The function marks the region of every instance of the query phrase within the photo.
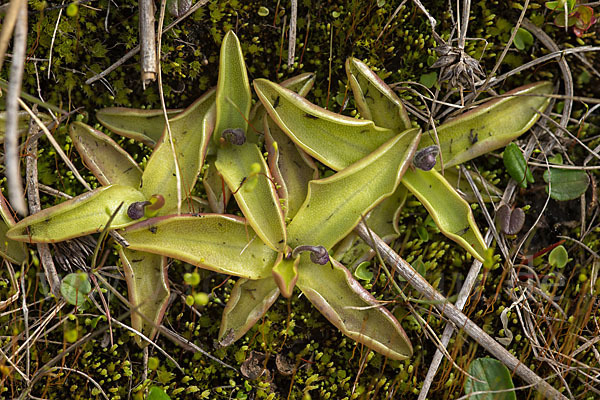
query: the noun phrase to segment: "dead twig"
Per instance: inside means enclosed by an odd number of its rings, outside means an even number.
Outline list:
[[[36,134],[39,128],[32,119],[30,126],[26,151],[26,169],[27,193],[29,209],[32,214],[41,211],[38,183],[37,153],[38,154],[37,138]],[[52,293],[58,296],[60,291],[60,280],[53,260],[50,251],[48,244],[42,243],[36,244],[39,253],[45,276],[50,286]]]
[[[572,74],[568,64],[565,58],[561,58],[558,62],[560,68],[563,76],[564,88],[566,97],[565,100],[560,124],[564,129],[567,126],[571,113],[573,102],[574,88]],[[542,29],[538,27],[526,18],[523,21],[523,26],[528,30],[550,50],[554,52],[559,51],[559,47]]]
[[[4,58],[6,54],[11,37],[16,24],[19,17],[20,10],[25,6],[26,6],[26,2],[22,0],[11,0],[9,4],[5,5],[9,8],[6,10],[6,14],[3,20],[3,25],[2,30],[0,34],[0,70],[2,69]]]
[[[28,112],[31,117],[37,124],[42,130],[56,151],[74,175],[87,190],[91,191],[92,189],[89,184],[85,181],[78,171],[66,155],[56,140],[45,125],[42,122],[23,101],[19,98],[18,100],[19,104],[24,110]]]
[[[6,174],[9,193],[9,201],[16,212],[23,216],[27,215],[27,208],[24,197],[24,193],[20,173],[20,157],[18,147],[19,136],[18,129],[18,104],[24,67],[27,30],[27,3],[21,0],[13,0],[9,13],[13,8],[13,3],[18,7],[14,30],[13,49],[13,58],[10,70],[10,79],[8,91],[6,98],[6,109],[7,115],[6,119],[5,148]]]
[[[289,31],[288,59],[287,64],[288,68],[291,68],[294,62],[296,41],[296,35],[297,13],[297,0],[291,0],[291,13]]]
[[[51,74],[52,56],[55,39],[58,28],[61,18],[63,10],[64,9],[60,7],[59,12],[55,26],[53,33],[50,47],[49,52],[48,67],[48,71],[47,78],[50,79]],[[61,4],[64,4],[64,0],[63,3]]]
[[[397,271],[409,284],[427,299],[432,301],[435,307],[454,324],[462,329],[479,344],[503,363],[517,375],[530,384],[534,385],[537,390],[546,397],[553,399],[568,399],[531,370],[473,322],[441,294],[434,289],[429,283],[375,234],[371,231],[361,222],[355,229],[356,233],[370,246],[380,252],[385,262]]]
[[[103,78],[111,72],[113,71],[139,52],[140,50],[140,45],[138,45],[128,52],[120,59],[109,67],[100,73],[86,80],[84,84],[91,84]],[[164,34],[172,29],[182,21],[201,7],[205,5],[210,0],[200,0],[193,6],[184,14],[166,27],[162,32]]]
[[[154,0],[139,0],[139,32],[141,76],[143,86],[145,90],[146,85],[156,80],[157,58],[157,52],[155,30],[154,5]]]

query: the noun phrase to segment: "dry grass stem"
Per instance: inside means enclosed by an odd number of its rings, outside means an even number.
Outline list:
[[[141,76],[142,83],[144,88],[150,83],[156,80],[157,68],[157,52],[155,28],[154,7],[154,0],[139,0],[139,32],[140,54]],[[160,42],[158,48],[160,50]]]
[[[565,93],[566,98],[565,99],[560,125],[565,129],[567,125],[571,114],[573,103],[574,88],[572,74],[567,61],[566,58],[560,58],[558,63],[562,73]],[[554,52],[559,51],[558,45],[540,28],[527,19],[523,19],[523,26],[528,30],[550,50]]]
[[[113,71],[139,52],[140,52],[140,45],[138,45],[129,51],[122,57],[116,62],[106,69],[100,73],[93,76],[85,81],[85,84],[91,84],[103,78],[111,72]],[[201,7],[208,3],[209,0],[200,0],[190,8],[187,12],[167,26],[162,32],[164,34],[172,29],[182,21]]]
[[[291,11],[289,31],[289,37],[288,54],[287,65],[290,69],[294,63],[295,52],[296,40],[297,13],[297,0],[291,0]]]
[[[30,125],[26,153],[26,171],[27,193],[29,209],[32,214],[39,212],[41,208],[38,185],[38,177],[37,158],[38,150],[36,133],[39,131],[39,127],[31,120]],[[42,243],[36,244],[44,271],[45,276],[50,286],[52,293],[58,296],[60,292],[60,281],[48,244]]]
[[[12,0],[18,7],[14,29],[13,52],[13,58],[10,70],[10,79],[8,91],[6,97],[6,114],[5,139],[4,143],[5,151],[6,176],[8,185],[10,203],[17,213],[23,216],[27,215],[27,208],[24,196],[24,192],[20,172],[20,164],[18,122],[18,104],[21,87],[24,66],[27,35],[27,6],[25,2],[18,0]],[[11,1],[11,7],[9,11],[13,10]]]
[[[160,60],[160,54],[158,60],[158,83],[159,95],[167,132],[175,166],[177,197],[177,214],[181,214],[181,208],[183,200],[182,193],[182,187],[181,170],[179,161],[172,135],[170,124],[167,112],[166,104],[164,98],[161,67]],[[166,0],[162,0],[159,21],[159,33],[157,39],[159,52],[161,48],[162,38],[162,27],[164,19],[166,4]]]
[[[486,333],[436,290],[418,273],[375,234],[368,229],[364,224],[360,223],[354,230],[368,245],[377,249],[388,265],[394,268],[410,285],[427,299],[434,301],[434,306],[453,323],[464,331],[480,345],[502,362],[512,371],[528,383],[533,384],[540,393],[548,398],[557,399],[567,399],[566,397],[527,367],[522,362]]]

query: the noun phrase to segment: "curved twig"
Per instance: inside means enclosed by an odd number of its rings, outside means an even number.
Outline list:
[[[534,387],[547,398],[566,400],[565,396],[530,369],[472,321],[433,287],[405,261],[399,256],[380,238],[361,223],[354,229],[356,233],[370,246],[380,252],[385,262],[397,271],[411,286],[426,298],[433,301],[433,305],[454,324],[462,329],[480,345],[506,365],[512,371]]]

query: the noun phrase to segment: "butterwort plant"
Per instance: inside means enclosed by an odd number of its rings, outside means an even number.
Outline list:
[[[168,257],[180,259],[205,268],[244,278],[237,283],[222,322],[221,343],[228,344],[240,337],[264,314],[280,293],[289,298],[296,284],[327,318],[349,336],[390,357],[400,359],[411,356],[412,348],[398,321],[352,278],[347,269],[328,255],[328,250],[352,230],[362,216],[396,188],[416,149],[418,131],[404,132],[383,143],[372,154],[337,174],[322,181],[316,180],[316,169],[308,157],[281,133],[269,130],[269,121],[259,107],[250,112],[250,88],[239,42],[233,33],[228,33],[223,40],[218,86],[182,112],[178,110],[171,111],[170,129],[157,136],[156,127],[143,131],[139,136],[155,144],[155,149],[144,171],[120,148],[106,136],[81,123],[71,125],[71,135],[86,164],[104,186],[23,220],[9,232],[9,238],[32,242],[53,242],[98,232],[107,228],[120,231],[127,244],[119,249],[128,281],[132,306],[146,317],[131,323],[151,337],[162,317],[168,294],[165,264]],[[245,218],[228,215],[189,213],[195,211],[191,189],[207,153],[211,156],[217,171],[229,187]],[[248,130],[249,120],[255,133],[263,129],[271,147],[268,166],[259,147],[260,136]],[[302,91],[312,84],[312,76],[307,75],[287,84]],[[128,124],[112,110],[106,114],[119,124]],[[146,113],[139,120],[153,119],[158,122],[156,114]],[[298,162],[304,163],[302,168],[292,168]],[[280,137],[280,146],[273,137]],[[386,174],[375,173],[386,169]]]
[[[259,109],[249,113],[244,99],[251,99],[241,49],[227,53],[231,56],[220,60],[230,66],[219,71],[230,75],[220,76],[216,94],[216,125],[211,143],[214,150],[217,169],[233,194],[245,218],[222,214],[174,215],[150,218],[119,231],[129,245],[128,249],[176,258],[206,269],[241,277],[234,287],[223,316],[219,338],[222,345],[227,345],[244,335],[281,295],[290,297],[297,286],[323,315],[349,337],[391,358],[404,359],[413,354],[410,342],[398,321],[359,284],[345,267],[328,254],[331,248],[352,231],[365,214],[395,190],[413,158],[420,135],[418,129],[405,130],[383,142],[372,152],[333,176],[320,180],[316,179],[316,168],[308,156],[302,151]],[[253,136],[261,131],[268,148],[268,161],[264,160]],[[366,124],[348,117],[346,122]],[[260,180],[268,185],[260,190]],[[370,127],[375,129],[372,122],[366,122]]]
[[[266,312],[280,294],[286,297],[292,296],[294,288],[298,287],[320,312],[347,336],[393,359],[404,359],[412,355],[412,347],[401,326],[391,313],[354,279],[349,270],[328,254],[332,247],[350,233],[364,215],[387,196],[393,193],[411,162],[419,137],[418,128],[394,136],[369,155],[330,177],[309,182],[306,197],[294,215],[288,209],[285,248],[280,251],[273,250],[241,217],[218,214],[168,216],[152,218],[126,228],[120,232],[134,250],[167,255],[211,270],[242,277],[235,285],[223,315],[219,337],[221,345],[228,345],[245,334]],[[300,193],[287,184],[289,200]],[[285,151],[273,140],[279,157],[287,157]],[[273,135],[272,128],[266,117],[266,135]],[[295,179],[286,174],[283,183],[290,184]],[[412,138],[406,145],[406,134]],[[298,175],[307,173],[298,168]]]
[[[182,212],[198,212],[202,206],[190,194],[202,166],[215,121],[215,90],[208,92],[170,120],[170,133],[164,129],[143,172],[133,159],[107,135],[80,122],[72,123],[69,128],[69,134],[84,163],[96,177],[102,186],[53,207],[47,208],[20,221],[7,232],[8,239],[31,243],[53,243],[100,232],[105,229],[113,230],[125,227],[145,218]],[[132,327],[141,332],[150,339],[154,337],[166,308],[170,292],[167,277],[167,257],[160,255],[135,251],[125,247],[118,248],[128,287],[129,302],[134,309],[132,313]],[[136,337],[139,344],[144,343]]]
[[[510,91],[502,96],[488,101],[422,134],[418,147],[416,163],[420,168],[409,168],[403,177],[400,185],[393,197],[402,197],[408,188],[426,208],[442,233],[459,244],[477,259],[483,261],[486,249],[482,236],[475,222],[470,205],[460,196],[441,172],[450,173],[457,165],[494,150],[501,148],[526,131],[537,121],[540,112],[547,107],[549,100],[545,95],[551,92],[552,86],[548,81],[530,84]],[[342,170],[373,151],[382,143],[400,133],[411,128],[412,124],[400,99],[367,65],[352,57],[346,61],[346,71],[358,110],[363,118],[350,121],[345,117],[325,110],[277,84],[264,79],[254,80],[255,90],[270,116],[286,135],[303,150],[319,161],[336,171]],[[404,140],[412,139],[409,134]]]

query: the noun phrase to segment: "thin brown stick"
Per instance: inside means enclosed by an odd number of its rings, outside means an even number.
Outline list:
[[[135,55],[140,51],[140,45],[138,45],[132,49],[128,52],[120,59],[109,67],[100,73],[86,80],[84,84],[91,84],[103,78],[110,73],[123,64],[129,59]],[[164,29],[162,31],[163,34],[171,30],[182,21],[201,7],[205,5],[210,0],[200,0],[190,8],[187,12],[170,24]]]
[[[90,191],[92,190],[91,186],[85,181],[73,164],[66,155],[59,144],[53,136],[48,129],[42,122],[20,98],[18,98],[19,105],[26,111],[42,130],[54,148],[57,153],[62,159],[73,174],[77,180],[79,180],[86,189]]]
[[[480,89],[478,89],[477,94],[481,93],[487,90],[490,80],[494,75],[502,63],[517,34],[519,27],[523,21],[526,12],[529,4],[529,0],[526,0],[521,13],[508,41],[501,54],[498,58],[491,72],[488,74],[484,83]]]
[[[183,199],[182,194],[182,188],[181,169],[173,137],[167,112],[166,104],[164,98],[162,79],[162,69],[160,65],[160,56],[159,54],[158,83],[159,94],[168,137],[172,153],[175,166],[177,197],[177,214],[181,214],[181,208]],[[161,5],[159,21],[159,30],[160,32],[163,24],[166,4],[166,0],[162,0]],[[158,38],[158,48],[160,52],[162,40],[162,33],[159,33]]]
[[[54,29],[51,41],[49,52],[48,65],[48,69],[47,78],[50,79],[51,74],[52,56],[55,39],[58,28],[61,18],[63,10],[63,8],[60,8],[56,23]],[[63,3],[61,4],[64,4],[64,0]],[[41,94],[40,97],[41,99]]]
[[[455,330],[454,324],[446,324],[440,341],[443,349],[437,348],[429,367],[420,392],[417,400],[425,400],[429,390],[444,356],[442,349],[445,350]],[[479,260],[475,260],[471,266],[463,284],[460,290],[455,304],[458,309],[462,311],[466,303],[477,280],[482,264]],[[488,232],[485,239],[486,245],[490,246],[493,237],[489,231]]]
[[[394,12],[386,22],[386,23],[380,32],[378,36],[375,41],[376,42],[379,40],[392,21],[397,15],[401,9],[405,4],[408,0],[403,0],[397,7]]]
[[[24,192],[20,172],[20,159],[18,147],[19,136],[18,129],[18,104],[24,67],[25,54],[27,31],[27,11],[25,2],[19,0],[19,7],[14,30],[13,49],[13,55],[12,64],[10,70],[10,78],[9,87],[6,98],[6,111],[7,115],[6,119],[5,148],[6,174],[9,192],[9,201],[16,212],[23,216],[27,215],[27,208],[24,197]]]
[[[139,31],[140,53],[141,76],[143,87],[156,80],[156,39],[155,29],[154,6],[153,0],[139,0]]]
[[[296,36],[297,14],[297,0],[291,0],[291,13],[289,31],[288,59],[287,64],[288,68],[291,68],[294,62],[296,41]]]
[[[26,2],[23,0],[11,0],[7,10],[3,22],[2,30],[0,34],[0,69],[2,68],[5,55],[8,48],[9,42],[18,19],[20,10],[25,6],[26,6]]]
[[[568,64],[565,58],[561,58],[558,62],[559,66],[563,75],[564,87],[566,97],[564,103],[563,111],[560,124],[564,129],[567,126],[571,113],[573,102],[574,88],[572,74]],[[558,46],[542,29],[538,27],[526,18],[523,21],[523,26],[527,29],[551,51],[555,52],[560,50]]]
[[[32,214],[40,211],[41,207],[38,184],[38,179],[37,156],[38,150],[36,134],[39,128],[32,119],[30,123],[29,135],[29,139],[27,147],[26,166],[27,193],[29,208]],[[60,280],[53,261],[48,244],[42,243],[36,244],[39,253],[45,276],[50,286],[51,292],[56,295],[59,295],[60,289]]]
[[[513,372],[527,382],[532,385],[542,394],[548,398],[566,400],[567,398],[526,366],[472,321],[456,307],[447,300],[443,295],[438,292],[418,273],[405,261],[399,256],[382,240],[361,222],[355,229],[356,233],[370,246],[376,249],[382,256],[386,263],[396,270],[409,284],[427,299],[447,318],[458,327],[462,329],[480,345],[502,362]]]
[[[471,0],[464,0],[462,6],[462,14],[460,17],[459,30],[458,41],[457,45],[459,49],[464,50],[465,43],[468,27],[469,19],[471,4]],[[458,7],[458,1],[457,4]]]

